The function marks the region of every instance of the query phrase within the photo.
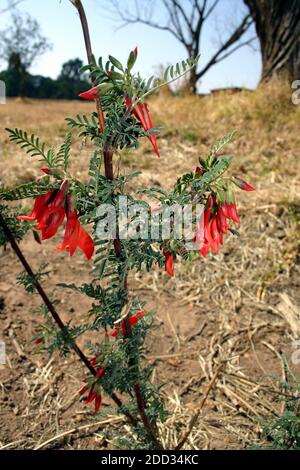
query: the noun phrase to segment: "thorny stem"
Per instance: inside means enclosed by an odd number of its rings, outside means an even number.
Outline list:
[[[145,403],[139,382],[134,385],[134,393],[135,393],[138,410],[147,433],[156,446],[156,447],[161,449],[162,447],[156,436],[156,433],[149,420],[145,410]],[[71,1],[78,11],[81,22],[86,48],[87,55],[89,63],[92,63],[93,56],[90,36],[88,23],[83,5],[82,4],[81,0],[71,0]],[[104,160],[105,176],[110,180],[114,180],[113,169],[113,157],[114,149],[107,141],[104,145]],[[99,128],[103,133],[105,126],[104,116],[99,97],[96,100],[96,105],[99,118]],[[118,235],[114,241],[114,249],[117,257],[122,257],[122,245]],[[128,339],[132,337],[132,331],[130,322],[128,316],[124,320],[125,335]],[[127,276],[124,277],[124,288],[127,292]],[[129,358],[129,365],[133,366],[132,359]]]
[[[27,273],[30,277],[34,286],[51,314],[55,322],[64,334],[74,351],[89,370],[93,376],[96,376],[96,371],[88,359],[68,332],[67,328],[60,317],[54,306],[36,277],[32,269],[16,241],[11,231],[7,225],[1,214],[0,215],[0,224],[7,239],[10,242],[11,246]],[[131,424],[136,425],[137,423],[136,419],[127,411],[123,409],[123,403],[114,392],[110,396],[112,399],[127,417]]]

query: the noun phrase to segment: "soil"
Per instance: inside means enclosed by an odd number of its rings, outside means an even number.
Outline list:
[[[153,381],[160,385],[172,411],[181,418],[173,402],[178,401],[177,406],[192,413],[201,399],[208,383],[209,374],[207,370],[214,362],[213,357],[221,357],[228,345],[239,361],[233,367],[242,372],[243,376],[259,384],[274,385],[282,375],[281,354],[290,357],[292,350],[291,340],[282,335],[282,322],[274,324],[274,313],[264,309],[256,312],[256,327],[252,327],[250,319],[254,312],[245,310],[243,306],[237,306],[235,316],[226,320],[227,324],[224,335],[224,320],[215,309],[208,306],[196,307],[191,303],[184,306],[178,304],[178,300],[163,290],[159,295],[140,288],[149,308],[159,305],[156,322],[157,326],[147,341],[146,358],[154,367]],[[2,337],[6,345],[7,363],[0,368],[1,392],[0,398],[1,414],[0,440],[3,446],[11,443],[11,448],[32,448],[67,430],[93,422],[95,418],[89,409],[80,402],[77,393],[84,377],[84,370],[73,355],[63,359],[55,356],[51,359],[35,355],[32,339],[41,320],[34,309],[41,303],[36,296],[28,295],[21,286],[15,284],[14,279],[21,271],[19,262],[9,246],[1,255],[1,270],[0,293],[1,302],[0,319]],[[222,417],[217,405],[220,392],[214,391],[208,400],[204,412],[204,427],[208,428],[209,443],[206,435],[202,436],[202,446],[212,449],[231,449],[243,448],[259,437],[260,429],[256,414],[266,415],[266,409],[259,409],[258,399],[252,404],[235,397],[225,390],[223,400],[227,401],[239,431],[233,432],[234,424],[230,428],[226,422],[226,407]],[[22,243],[23,250],[36,268],[44,259],[51,259],[49,281],[43,284],[50,289],[59,282],[82,282],[89,276],[85,260],[79,256],[69,259],[53,252],[54,243],[49,242],[41,247],[32,242],[31,234]],[[55,449],[67,448],[84,449],[108,448],[114,445],[109,437],[105,438],[96,427],[74,433],[43,447]],[[65,291],[59,310],[65,321],[72,319],[78,324],[82,321],[89,305],[84,297]],[[299,292],[299,278],[295,269],[284,283],[281,279],[281,290]],[[110,400],[105,400],[103,409],[106,416],[111,416]],[[265,399],[276,405],[272,394],[267,393]],[[242,432],[250,428],[251,436],[248,441]],[[137,283],[136,279],[132,279],[132,285]]]
[[[176,276],[171,279],[161,272],[134,274],[129,281],[130,288],[141,295],[146,302],[146,309],[157,308],[155,326],[147,340],[144,360],[154,365],[153,382],[161,387],[170,414],[159,430],[165,447],[171,449],[176,446],[189,421],[206,395],[208,387],[217,371],[218,375],[207,397],[199,419],[185,448],[204,449],[243,449],[262,444],[262,421],[284,411],[284,405],[279,398],[283,382],[293,385],[289,368],[299,375],[300,365],[293,362],[294,353],[299,349],[295,342],[300,336],[299,225],[299,107],[291,106],[290,87],[272,82],[254,93],[222,94],[202,98],[157,96],[151,102],[154,120],[165,127],[159,140],[162,158],[157,160],[147,139],[136,153],[126,151],[120,160],[120,171],[143,170],[139,185],[172,185],[180,171],[190,171],[197,163],[198,156],[206,154],[208,146],[231,129],[240,129],[239,138],[227,148],[229,153],[235,155],[232,171],[256,186],[257,191],[253,193],[238,192],[238,208],[241,220],[240,237],[228,236],[219,254],[196,258],[191,265],[176,264]],[[33,340],[37,326],[43,321],[36,309],[40,304],[39,297],[25,293],[23,286],[16,284],[16,277],[23,269],[10,248],[0,252],[0,339],[6,344],[6,364],[0,366],[0,449],[106,449],[118,447],[118,436],[127,434],[129,428],[106,397],[100,415],[94,415],[91,408],[80,401],[78,392],[87,373],[73,353],[64,358],[36,355]],[[31,101],[27,104],[11,101],[0,109],[1,128],[29,125],[29,132],[34,131],[46,142],[60,144],[65,132],[63,117],[93,111],[93,103]],[[35,271],[46,259],[50,276],[42,283],[50,294],[59,282],[81,284],[88,279],[91,266],[80,253],[71,258],[54,250],[62,235],[39,246],[29,233],[20,244]],[[0,178],[5,185],[16,185],[40,176],[40,161],[29,161],[23,151],[10,144],[4,131],[0,136]],[[77,325],[84,321],[89,308],[89,301],[79,294],[58,289],[57,294],[61,300],[58,310],[65,321],[71,320]],[[83,182],[86,177],[86,163],[92,148],[74,141],[71,173]]]

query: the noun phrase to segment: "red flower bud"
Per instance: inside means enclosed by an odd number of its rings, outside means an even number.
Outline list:
[[[167,252],[166,248],[165,250],[164,248],[163,253],[165,257],[165,270],[168,274],[169,276],[173,277],[174,275],[174,258],[172,253]]]
[[[98,86],[96,86],[80,94],[79,93],[79,98],[80,97],[87,100],[92,100],[98,98],[99,94],[99,90]]]
[[[251,185],[239,177],[235,177],[237,176],[233,177],[233,182],[241,189],[245,191],[255,191],[255,188]]]

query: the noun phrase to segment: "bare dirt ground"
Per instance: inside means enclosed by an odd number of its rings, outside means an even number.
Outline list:
[[[159,143],[162,157],[159,161],[146,141],[137,153],[124,153],[119,161],[120,171],[143,169],[139,183],[170,185],[177,175],[195,166],[199,155],[218,138],[235,128],[240,135],[228,148],[235,157],[234,172],[255,185],[256,193],[238,193],[238,205],[242,220],[240,238],[228,236],[219,255],[200,256],[190,265],[176,265],[176,278],[170,279],[163,273],[132,275],[129,288],[139,290],[150,308],[157,308],[156,327],[148,338],[145,359],[154,365],[153,381],[162,386],[170,415],[161,429],[161,434],[167,448],[173,448],[204,395],[208,385],[219,366],[223,365],[186,447],[198,449],[243,449],[260,442],[261,418],[282,412],[282,405],[278,400],[280,381],[287,379],[285,359],[298,374],[300,367],[292,364],[293,341],[300,336],[299,228],[300,212],[299,187],[300,107],[292,106],[289,87],[277,83],[261,88],[254,93],[245,92],[235,95],[222,94],[203,98],[158,96],[151,101],[155,122],[164,127]],[[22,269],[9,246],[0,256],[0,338],[6,342],[7,364],[0,367],[0,448],[21,449],[96,449],[115,448],[118,431],[127,432],[127,426],[106,400],[100,414],[96,416],[79,401],[78,394],[85,372],[74,356],[48,358],[35,355],[32,341],[36,327],[42,320],[34,310],[40,303],[38,298],[29,295],[14,281]],[[76,102],[11,101],[0,107],[0,127],[20,127],[35,132],[48,143],[59,143],[65,132],[63,117],[93,110],[93,104]],[[45,287],[49,292],[60,282],[81,284],[87,278],[91,265],[79,254],[71,258],[53,251],[58,239],[37,246],[29,233],[20,245],[36,270],[44,260],[49,262],[50,275]],[[0,132],[0,178],[5,185],[18,184],[38,176],[40,164],[33,161],[8,141],[5,131]],[[64,290],[59,308],[62,317],[77,324],[84,320],[89,304],[83,297]],[[74,142],[73,172],[79,178],[86,178],[86,159],[91,149]]]

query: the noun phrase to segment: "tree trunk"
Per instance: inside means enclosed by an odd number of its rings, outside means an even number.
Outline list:
[[[262,80],[267,80],[275,76],[286,76],[291,80],[300,79],[300,0],[243,0],[249,8],[255,23],[257,33],[261,47],[263,67],[262,76]]]
[[[196,69],[194,68],[190,71],[189,80],[189,92],[193,94],[196,94],[197,92],[197,84],[198,78],[196,75]]]

